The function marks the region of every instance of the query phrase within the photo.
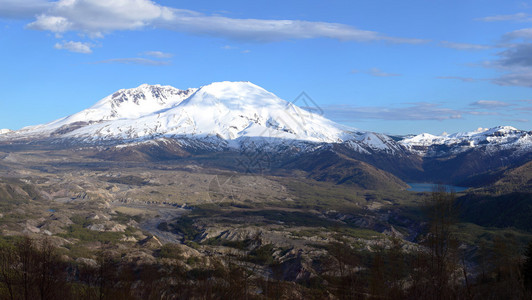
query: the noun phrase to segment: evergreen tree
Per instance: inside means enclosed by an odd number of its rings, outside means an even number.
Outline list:
[[[523,267],[523,274],[525,285],[525,286],[528,290],[532,291],[532,240],[529,244],[525,253],[525,259]]]

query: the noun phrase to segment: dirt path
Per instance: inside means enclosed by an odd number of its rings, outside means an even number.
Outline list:
[[[176,208],[171,208],[163,207],[157,209],[158,215],[151,219],[146,220],[140,223],[140,228],[144,230],[149,232],[154,235],[163,243],[181,243],[182,236],[167,231],[163,231],[158,229],[158,225],[163,222],[170,222],[175,219],[186,213],[186,209]]]
[[[139,226],[142,230],[146,231],[155,236],[163,243],[181,243],[182,236],[180,235],[158,229],[158,225],[163,222],[170,222],[179,217],[189,212],[188,210],[170,205],[127,203],[129,204],[119,203],[121,204],[116,206],[131,208],[144,211],[142,220],[139,224]]]

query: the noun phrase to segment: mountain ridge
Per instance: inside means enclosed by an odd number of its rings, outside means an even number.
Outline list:
[[[227,147],[239,147],[242,141],[259,138],[275,142],[280,140],[316,143],[345,143],[354,151],[368,154],[375,151],[384,151],[392,154],[407,151],[423,156],[435,157],[444,156],[449,153],[457,154],[478,147],[489,145],[501,145],[504,149],[515,146],[523,151],[530,151],[532,147],[532,132],[522,131],[509,126],[500,126],[488,129],[437,136],[425,133],[400,139],[395,139],[383,134],[359,130],[338,124],[286,101],[250,82],[233,82],[225,81],[212,83],[203,87],[181,90],[171,86],[143,84],[133,89],[122,89],[100,100],[90,107],[72,115],[44,124],[26,127],[16,131],[0,130],[1,140],[42,139],[50,138],[79,140],[88,143],[112,141],[118,144],[131,144],[159,138],[217,138],[227,141]]]
[[[96,147],[95,157],[121,161],[156,161],[211,156],[210,163],[231,169],[230,161],[250,158],[257,161],[266,153],[274,169],[298,169],[307,172],[311,178],[341,182],[364,181],[363,177],[350,178],[339,166],[371,176],[372,185],[387,177],[377,171],[382,170],[407,182],[439,182],[470,186],[492,182],[508,168],[516,167],[532,159],[532,133],[507,126],[439,136],[427,134],[399,137],[351,128],[334,122],[320,115],[301,108],[250,82],[225,82],[211,83],[198,89],[181,90],[170,86],[144,84],[132,89],[122,89],[102,99],[88,109],[51,122],[0,134],[0,146],[16,149],[17,145],[25,147],[29,144],[52,144],[56,147],[77,148]],[[387,182],[398,182],[389,176]],[[318,160],[311,163],[304,160]],[[371,165],[375,170],[362,163]],[[394,186],[403,186],[402,182]]]
[[[521,151],[528,152],[532,151],[532,131],[525,131],[517,129],[511,126],[498,126],[491,128],[480,128],[475,131],[457,133],[437,136],[426,133],[421,134],[401,140],[400,143],[413,152],[423,156],[430,156],[437,157],[450,151],[454,154],[458,154],[474,148],[485,147],[487,152],[500,151],[516,146]]]

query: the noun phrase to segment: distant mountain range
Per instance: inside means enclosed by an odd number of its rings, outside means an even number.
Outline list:
[[[491,152],[495,153],[507,149],[512,149],[516,151],[515,155],[532,151],[532,132],[522,131],[510,126],[500,126],[489,129],[484,129],[480,128],[472,132],[458,133],[441,136],[436,136],[425,133],[404,139],[399,142],[407,147],[413,152],[426,156],[447,156],[452,153],[457,154],[476,148],[481,148],[487,152]]]
[[[436,136],[424,133],[416,136],[394,137],[372,132],[358,130],[341,125],[286,101],[250,82],[218,82],[196,89],[180,90],[170,86],[142,85],[136,88],[120,90],[98,102],[93,106],[80,112],[46,124],[27,127],[16,131],[0,130],[0,145],[43,144],[60,145],[64,147],[99,146],[99,157],[116,160],[164,160],[196,156],[198,152],[217,154],[216,164],[226,165],[225,158],[248,152],[268,153],[270,169],[301,169],[314,179],[356,184],[377,188],[390,185],[405,186],[403,181],[443,182],[466,185],[480,185],[495,181],[506,169],[519,166],[532,159],[532,133],[507,126],[441,136]]]

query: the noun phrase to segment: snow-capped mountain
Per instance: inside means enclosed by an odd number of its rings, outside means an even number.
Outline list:
[[[349,139],[345,140],[344,143],[347,147],[357,152],[365,154],[370,154],[377,151],[393,154],[404,152],[405,148],[400,144],[395,141],[387,135],[371,132],[358,131],[352,133]]]
[[[88,109],[46,124],[27,127],[17,131],[0,130],[0,141],[47,141],[92,144],[104,144],[125,147],[154,142],[171,140],[182,147],[208,149],[242,149],[250,145],[275,151],[297,143],[299,149],[313,150],[324,145],[341,144],[350,151],[364,155],[382,154],[395,156],[416,155],[427,157],[439,157],[458,154],[468,150],[481,148],[492,152],[507,149],[515,149],[520,152],[532,150],[532,133],[518,130],[512,127],[498,127],[470,132],[439,136],[423,134],[403,139],[399,142],[383,134],[357,130],[338,124],[319,115],[301,108],[250,82],[217,82],[195,89],[180,90],[171,86],[151,85],[144,84],[136,88],[120,90],[104,98]]]
[[[91,107],[82,111],[46,124],[27,127],[15,132],[21,136],[46,136],[61,128],[65,129],[70,125],[74,124],[79,126],[115,120],[124,119],[133,120],[162,110],[171,108],[178,105],[185,99],[194,93],[197,89],[180,90],[170,86],[152,85],[144,84],[136,88],[120,90],[104,98]]]
[[[385,135],[359,131],[338,124],[286,101],[258,86],[249,82],[218,82],[196,89],[180,90],[169,86],[151,85],[145,84],[133,89],[121,90],[101,100],[90,108],[64,118],[46,124],[28,127],[6,135],[4,139],[66,139],[89,143],[111,142],[132,144],[162,138],[168,138],[185,141],[192,139],[217,140],[230,147],[240,147],[242,143],[251,139],[255,142],[282,143],[302,142],[309,143],[340,143],[348,141],[354,151],[381,151],[394,152],[402,147]]]
[[[372,174],[373,182],[381,180],[394,182],[393,177],[381,176],[381,171],[390,173],[404,180],[444,182],[467,185],[481,177],[486,181],[492,171],[518,166],[532,159],[532,132],[522,131],[512,127],[498,127],[470,132],[439,136],[424,134],[400,138],[372,132],[358,130],[341,125],[286,101],[250,82],[217,82],[195,89],[180,90],[169,86],[151,85],[144,84],[136,88],[120,90],[104,98],[88,109],[46,124],[27,127],[17,131],[0,130],[0,146],[5,146],[34,144],[38,147],[43,143],[62,149],[86,149],[91,156],[109,160],[155,161],[195,157],[199,154],[209,156],[216,167],[231,167],[248,173],[249,166],[242,165],[242,159],[252,159],[251,166],[268,165],[272,167],[304,170],[316,178],[338,181],[362,182],[365,175]]]
[[[0,136],[2,134],[6,134],[12,132],[12,130],[8,129],[0,129]]]
[[[488,129],[480,128],[475,131],[438,136],[425,133],[401,140],[400,143],[412,151],[420,155],[435,157],[457,154],[474,149],[481,149],[487,153],[493,153],[504,150],[515,150],[516,155],[532,151],[532,132],[522,131],[510,126],[500,126]]]

